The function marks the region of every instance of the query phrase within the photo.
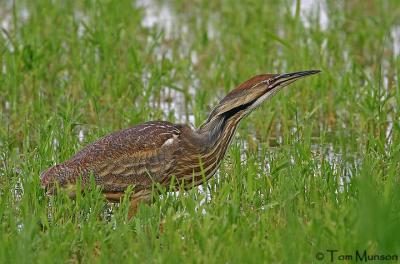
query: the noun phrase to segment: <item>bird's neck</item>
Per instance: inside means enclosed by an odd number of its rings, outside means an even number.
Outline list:
[[[239,122],[241,118],[239,119],[236,117],[229,117],[221,115],[215,118],[209,118],[205,123],[201,125],[197,131],[204,141],[205,145],[212,148],[220,144],[227,145],[229,144],[233,136]]]

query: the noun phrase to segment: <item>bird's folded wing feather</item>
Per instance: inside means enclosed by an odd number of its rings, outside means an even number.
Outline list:
[[[174,165],[173,153],[176,149],[176,145],[179,140],[180,130],[170,123],[166,122],[150,122],[116,132],[104,137],[88,146],[76,154],[71,160],[80,165],[82,173],[93,173],[97,185],[101,185],[105,191],[114,192],[124,191],[129,186],[134,186],[140,189],[151,186],[154,183],[161,182],[163,178],[167,176]]]

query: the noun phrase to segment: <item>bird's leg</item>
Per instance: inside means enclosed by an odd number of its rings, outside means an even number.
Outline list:
[[[130,220],[137,213],[138,207],[140,203],[149,203],[151,200],[151,192],[146,192],[142,191],[140,192],[131,194],[129,203],[128,214],[128,219]],[[122,202],[123,197],[125,193],[104,193],[105,196],[108,201],[114,203],[118,203]]]
[[[130,201],[130,203],[128,211],[128,220],[129,220],[137,213],[139,202],[143,199],[137,198],[132,198]]]
[[[151,195],[140,196],[134,195],[131,196],[128,212],[128,218],[129,220],[137,213],[138,209],[140,203],[150,203],[151,199],[152,199]]]

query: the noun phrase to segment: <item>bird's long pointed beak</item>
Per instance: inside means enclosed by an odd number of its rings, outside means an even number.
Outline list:
[[[295,81],[310,75],[316,74],[322,72],[319,70],[310,70],[306,71],[301,71],[297,72],[280,74],[276,76],[273,80],[271,84],[271,89],[278,87],[283,87],[294,82]]]

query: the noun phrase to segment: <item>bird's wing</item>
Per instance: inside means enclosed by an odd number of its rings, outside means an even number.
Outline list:
[[[167,176],[174,165],[173,155],[178,143],[181,132],[177,127],[168,122],[149,122],[144,124],[139,125],[110,134],[89,145],[75,155],[70,161],[78,165],[82,174],[89,175],[91,172],[94,176],[96,184],[102,186],[105,192],[122,192],[129,186],[134,186],[140,189],[149,188],[154,183],[161,182],[163,178]]]

